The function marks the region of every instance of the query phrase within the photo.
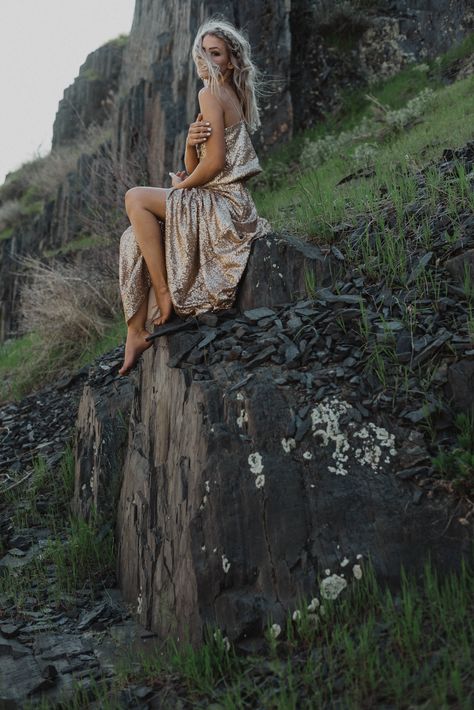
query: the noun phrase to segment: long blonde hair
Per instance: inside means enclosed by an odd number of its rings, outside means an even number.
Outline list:
[[[208,74],[207,84],[213,94],[218,95],[220,71],[208,58],[202,47],[203,38],[209,34],[217,37],[224,41],[228,49],[233,69],[231,82],[238,96],[243,112],[243,117],[251,134],[261,126],[257,96],[264,95],[263,87],[264,83],[261,77],[261,73],[251,59],[251,46],[243,31],[238,30],[228,21],[219,16],[214,15],[202,23],[197,32],[192,49],[192,56],[197,68],[198,62],[207,66]]]

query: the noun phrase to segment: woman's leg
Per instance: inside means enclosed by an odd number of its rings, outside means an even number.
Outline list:
[[[122,376],[127,373],[139,357],[147,348],[151,346],[152,342],[144,340],[149,334],[145,328],[145,323],[147,315],[148,306],[147,299],[144,299],[141,305],[134,315],[127,321],[127,336],[123,364],[119,371]]]
[[[172,303],[167,281],[163,235],[157,217],[164,221],[166,214],[166,195],[168,190],[161,188],[136,187],[127,191],[125,198],[126,210],[132,226],[135,237],[145,261],[149,272],[158,305],[160,309],[160,317],[154,322],[158,325],[163,324],[169,320],[173,311]]]

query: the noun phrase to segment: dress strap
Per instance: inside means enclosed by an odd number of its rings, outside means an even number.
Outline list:
[[[244,116],[241,104],[237,105],[233,97],[230,92],[230,98],[235,107],[238,109],[239,113],[240,116],[239,121],[245,118],[244,117]],[[219,96],[218,98],[219,102],[221,103]]]

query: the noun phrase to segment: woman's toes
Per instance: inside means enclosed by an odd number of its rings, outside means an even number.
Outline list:
[[[151,346],[151,341],[146,341],[145,338],[149,333],[145,330],[139,332],[130,330],[128,332],[125,346],[124,361],[122,367],[118,370],[121,375],[126,374],[133,366],[140,356],[147,348]]]

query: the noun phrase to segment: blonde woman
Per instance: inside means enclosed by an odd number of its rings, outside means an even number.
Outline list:
[[[258,71],[251,59],[251,48],[243,33],[223,19],[211,18],[199,27],[192,49],[192,54],[198,73],[204,84],[198,95],[200,113],[189,129],[186,144],[185,160],[186,172],[171,173],[172,188],[135,187],[127,191],[125,198],[126,209],[131,225],[122,235],[120,246],[120,288],[128,329],[124,361],[120,374],[126,374],[151,342],[145,339],[151,326],[165,324],[174,312],[181,317],[230,308],[235,300],[237,286],[246,266],[252,241],[272,231],[269,222],[258,214],[245,182],[262,170],[248,134],[261,126],[257,101],[259,86]]]

